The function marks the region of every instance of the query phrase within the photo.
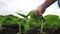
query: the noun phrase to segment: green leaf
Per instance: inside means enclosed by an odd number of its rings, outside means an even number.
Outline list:
[[[26,22],[24,19],[20,18],[18,22],[18,25],[19,23],[22,27],[23,26],[27,23]]]
[[[19,19],[18,17],[11,15],[6,15],[8,16],[4,16],[4,20],[1,22],[6,25],[10,25],[17,24],[17,23]]]
[[[24,25],[24,30],[26,31],[30,29],[30,25],[28,23]]]
[[[54,20],[59,19],[59,16],[55,15],[48,15],[44,17],[46,20]]]
[[[34,11],[30,11],[27,15],[28,16],[32,16],[33,12]]]
[[[55,15],[48,15],[44,17],[46,19],[45,24],[46,27],[56,28],[58,24],[58,22],[59,16]]]
[[[18,14],[22,16],[23,17],[27,17],[27,16],[23,14],[17,13]]]

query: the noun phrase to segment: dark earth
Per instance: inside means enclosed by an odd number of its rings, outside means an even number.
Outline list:
[[[2,31],[0,31],[0,34],[17,34],[19,31],[19,26],[17,25],[13,25],[9,26],[7,25],[3,25],[2,27]],[[46,29],[43,31],[47,34],[60,34],[60,28],[59,28],[53,32],[51,32],[51,27],[50,29]],[[38,29],[30,29],[29,32],[28,30],[26,34],[40,34],[40,30],[39,32]],[[23,34],[24,34],[23,31],[24,31],[22,27],[22,31],[21,29],[22,33]]]

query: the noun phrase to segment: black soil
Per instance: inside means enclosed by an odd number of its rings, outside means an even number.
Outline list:
[[[7,25],[3,25],[2,27],[2,31],[0,31],[0,34],[17,34],[19,31],[19,26],[17,25],[13,25],[9,26]],[[43,31],[47,34],[60,34],[60,28],[59,28],[53,32],[51,30],[53,29],[47,29]],[[40,34],[40,31],[37,29],[30,29],[29,32],[28,30],[26,34]],[[22,34],[25,34],[23,33],[24,31],[22,28],[21,32],[22,30]]]

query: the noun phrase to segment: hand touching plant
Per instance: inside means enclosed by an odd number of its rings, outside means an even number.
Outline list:
[[[38,15],[42,15],[49,6],[53,4],[53,3],[57,1],[58,0],[45,0],[44,3],[37,7],[36,12]]]

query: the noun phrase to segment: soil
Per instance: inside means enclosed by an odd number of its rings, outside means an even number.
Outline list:
[[[18,29],[19,28],[18,25],[13,25],[11,26],[5,25],[2,26],[2,30],[1,34],[17,34],[19,32]]]
[[[0,31],[0,34],[17,34],[19,31],[19,26],[17,25],[7,26],[9,25],[3,25],[2,27],[2,31]],[[47,29],[43,31],[47,34],[60,34],[60,28],[59,28],[53,32],[52,33],[51,29]],[[37,29],[32,29],[34,28],[30,29],[29,32],[28,30],[26,34],[40,34],[40,31]],[[21,32],[22,30],[22,34],[24,34],[24,30],[22,28]]]

